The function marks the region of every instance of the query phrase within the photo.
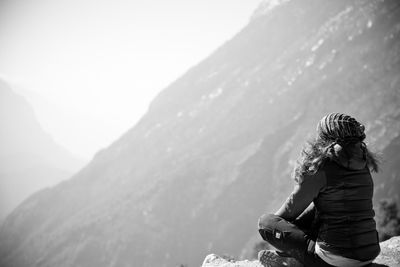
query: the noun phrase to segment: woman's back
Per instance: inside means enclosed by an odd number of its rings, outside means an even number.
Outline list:
[[[373,183],[371,175],[367,165],[362,146],[360,144],[356,144],[346,151],[340,147],[335,147],[336,152],[333,157],[325,162],[320,171],[325,173],[326,181],[326,185],[314,201],[317,210],[317,214],[319,221],[319,228],[317,241],[321,248],[346,257],[363,261],[375,258],[379,253],[379,247],[373,208],[372,202],[373,192]]]

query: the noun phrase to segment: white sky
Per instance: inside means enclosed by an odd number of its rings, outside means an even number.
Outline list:
[[[0,0],[0,76],[7,80],[33,104],[36,114],[44,129],[52,135],[56,141],[78,156],[88,159],[98,150],[107,146],[133,126],[146,111],[149,103],[157,93],[207,56],[245,26],[260,0],[91,0]]]

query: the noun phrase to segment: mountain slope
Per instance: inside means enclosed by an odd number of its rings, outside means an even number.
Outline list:
[[[49,135],[42,130],[39,124],[34,116],[34,112],[24,98],[14,93],[10,87],[4,81],[0,81],[0,193],[0,221],[14,208],[32,193],[46,186],[53,185],[62,180],[71,176],[73,172],[77,170],[83,164],[68,153],[68,152],[56,144]]]
[[[52,189],[40,192],[26,201],[5,223],[0,232],[0,266],[175,266],[179,264],[199,265],[204,257],[211,252],[237,255],[250,237],[256,233],[256,220],[261,213],[276,209],[292,189],[290,173],[304,141],[313,136],[316,123],[325,113],[337,111],[351,114],[367,125],[368,141],[381,151],[395,151],[400,129],[400,42],[400,10],[398,1],[299,0],[283,2],[272,9],[264,10],[263,4],[248,25],[230,41],[159,94],[152,103],[148,112],[139,123],[108,148],[98,153],[92,162],[71,179]],[[398,185],[398,158],[387,158],[388,164],[375,182],[382,195],[397,197],[398,191],[390,190],[389,182]],[[394,173],[390,181],[388,173]]]

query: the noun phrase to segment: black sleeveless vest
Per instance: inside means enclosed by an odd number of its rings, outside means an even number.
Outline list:
[[[373,192],[373,181],[369,169],[366,167],[362,169],[348,169],[332,160],[328,160],[320,170],[325,172],[327,184],[314,201],[316,207],[319,224],[318,242],[321,248],[323,249],[342,256],[362,261],[373,259],[379,254],[380,250],[372,202]]]

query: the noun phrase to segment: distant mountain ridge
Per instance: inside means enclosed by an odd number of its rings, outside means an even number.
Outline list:
[[[291,170],[303,143],[314,135],[316,124],[323,115],[336,111],[353,115],[367,126],[368,141],[372,147],[394,157],[386,157],[382,172],[375,177],[376,201],[383,196],[397,198],[400,186],[398,149],[400,124],[400,2],[393,0],[378,1],[356,0],[300,0],[289,1],[253,18],[247,26],[229,41],[159,94],[152,103],[147,114],[132,129],[106,149],[100,151],[89,165],[71,179],[52,189],[40,192],[28,200],[8,218],[0,232],[0,266],[176,266],[180,264],[199,265],[208,253],[237,255],[256,232],[256,222],[259,214],[276,209],[292,189]]]
[[[83,163],[73,157],[69,152],[57,145],[49,135],[43,131],[36,119],[33,110],[26,100],[21,96],[15,93],[5,81],[0,80],[0,193],[0,220],[4,219],[6,215],[32,193],[47,186],[53,185],[60,181],[69,177],[82,166]]]
[[[270,13],[273,9],[278,7],[280,8],[287,2],[292,0],[262,0],[259,5],[252,15],[251,18],[251,20],[256,19],[259,17],[266,16],[269,11]]]

